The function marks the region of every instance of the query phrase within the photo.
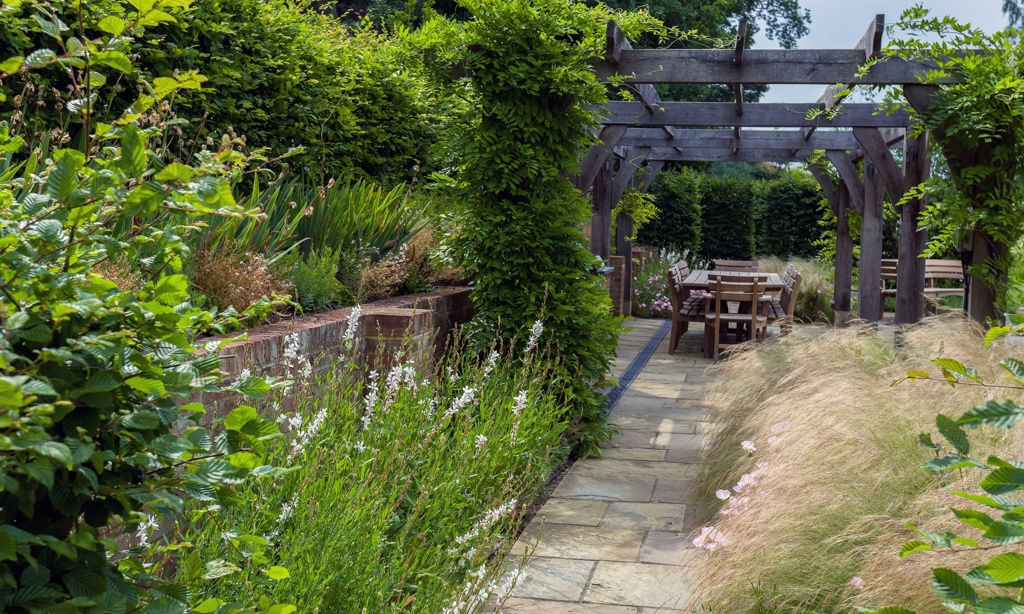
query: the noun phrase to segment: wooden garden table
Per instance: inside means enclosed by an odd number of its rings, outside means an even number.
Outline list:
[[[767,275],[768,280],[765,284],[765,288],[766,292],[780,292],[785,286],[784,280],[777,274],[772,273],[735,272],[699,270],[694,270],[682,281],[681,286],[684,291],[699,290],[705,293],[710,291],[709,275],[720,275],[726,278],[732,277],[739,281],[745,281],[750,280],[759,275]]]

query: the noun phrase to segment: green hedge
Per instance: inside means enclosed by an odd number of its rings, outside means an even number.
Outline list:
[[[170,152],[187,161],[203,146],[229,132],[244,138],[249,148],[268,147],[272,158],[300,145],[306,152],[288,162],[317,177],[368,176],[388,182],[408,180],[417,165],[426,163],[437,119],[430,114],[443,107],[431,99],[420,79],[407,69],[403,47],[399,40],[310,11],[309,0],[197,0],[191,7],[171,9],[174,20],[150,28],[134,42],[135,68],[153,78],[194,71],[207,78],[202,90],[176,96],[173,110],[185,123],[172,128],[182,138],[171,145]],[[25,31],[35,22],[28,4],[4,11],[10,28],[0,26],[0,46],[10,47],[12,56],[52,42],[45,36]],[[115,117],[136,98],[136,75],[126,75],[119,81],[120,91],[98,100],[98,117]],[[29,121],[40,118],[39,127],[60,123],[60,109],[53,106],[31,110]],[[0,113],[13,112],[14,82],[0,84]],[[62,21],[75,30],[77,2],[55,4]],[[64,79],[57,66],[42,70],[34,79],[44,87]],[[116,2],[97,0],[89,5],[128,15]]]
[[[755,188],[759,202],[756,233],[758,254],[776,256],[784,259],[792,256],[810,258],[817,253],[816,241],[822,236],[820,204],[822,196],[820,188],[814,178],[802,171],[787,171],[776,178],[755,183]]]
[[[704,181],[704,191],[701,205],[702,213],[702,243],[701,254],[708,259],[729,259],[750,260],[756,257],[755,219],[757,207],[753,181],[746,177],[706,177]]]
[[[662,171],[655,180],[651,189],[659,214],[639,231],[637,240],[639,244],[688,249],[695,254],[700,251],[702,233],[701,222],[701,203],[705,188],[705,176],[697,170],[690,168],[683,168],[678,170]]]

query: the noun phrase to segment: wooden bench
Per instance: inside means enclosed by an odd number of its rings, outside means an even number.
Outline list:
[[[925,263],[925,285],[924,294],[930,305],[934,305],[944,296],[958,296],[963,297],[965,290],[962,284],[964,277],[962,263],[956,260],[928,259]],[[881,300],[879,310],[880,319],[884,311],[884,299],[888,296],[896,297],[897,292],[896,288],[897,276],[897,259],[882,259],[882,281]],[[954,279],[962,282],[960,287],[947,288],[935,287],[935,281],[941,279]]]

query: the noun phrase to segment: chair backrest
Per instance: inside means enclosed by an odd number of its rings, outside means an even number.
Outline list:
[[[723,275],[709,275],[709,289],[716,322],[721,320],[722,305],[730,301],[751,303],[751,321],[755,322],[758,316],[758,303],[765,290],[764,282],[758,276],[751,279],[745,278],[739,280]],[[709,309],[707,313],[712,313]]]
[[[758,261],[740,260],[714,260],[714,266],[716,271],[730,271],[753,272],[758,272]]]
[[[882,259],[881,264],[881,278],[883,282],[888,281],[895,281],[897,278],[897,270],[898,260],[894,259]]]
[[[683,303],[688,297],[682,296],[682,283],[690,273],[689,267],[683,262],[679,262],[669,268],[667,274],[667,278],[670,294],[670,300],[674,309],[677,314]]]
[[[954,260],[928,259],[925,264],[925,276],[926,280],[939,279],[951,279],[962,280],[964,277],[963,266],[960,261]]]
[[[783,278],[784,284],[785,282],[787,286],[791,284],[792,280],[798,275],[798,271],[793,264],[788,264]]]
[[[795,272],[795,276],[791,283],[787,283],[786,287],[783,291],[782,296],[782,304],[785,315],[790,318],[794,317],[796,300],[802,280],[802,276],[799,272]]]

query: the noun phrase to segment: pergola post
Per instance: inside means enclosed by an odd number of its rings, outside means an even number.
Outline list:
[[[844,326],[848,323],[851,307],[853,256],[853,242],[847,219],[847,210],[852,203],[851,192],[845,180],[841,180],[838,200],[837,223],[837,241],[836,248],[834,290],[833,296],[835,317],[837,326]]]
[[[633,263],[632,252],[632,241],[627,240],[633,233],[633,219],[629,214],[619,213],[616,218],[616,250],[617,254],[624,257],[624,265],[622,283],[623,294],[621,306],[621,314],[626,317],[632,314],[631,310],[633,290],[632,285],[632,267]]]
[[[883,214],[884,198],[881,176],[874,164],[865,160],[864,178],[865,198],[863,207],[861,227],[861,248],[860,253],[858,313],[859,318],[868,322],[877,322],[881,309],[881,268],[883,229]]]
[[[897,267],[897,301],[895,323],[899,325],[912,324],[920,321],[923,314],[925,260],[919,257],[927,242],[927,231],[918,227],[918,218],[924,205],[920,198],[911,198],[900,207],[899,257]],[[928,134],[924,133],[916,137],[906,136],[904,148],[904,192],[926,181],[930,172],[930,159],[928,155]]]
[[[592,207],[593,213],[591,231],[591,242],[592,252],[603,260],[607,262],[611,255],[610,237],[611,239],[612,182],[611,161],[605,161],[597,170],[593,184],[592,197]]]

